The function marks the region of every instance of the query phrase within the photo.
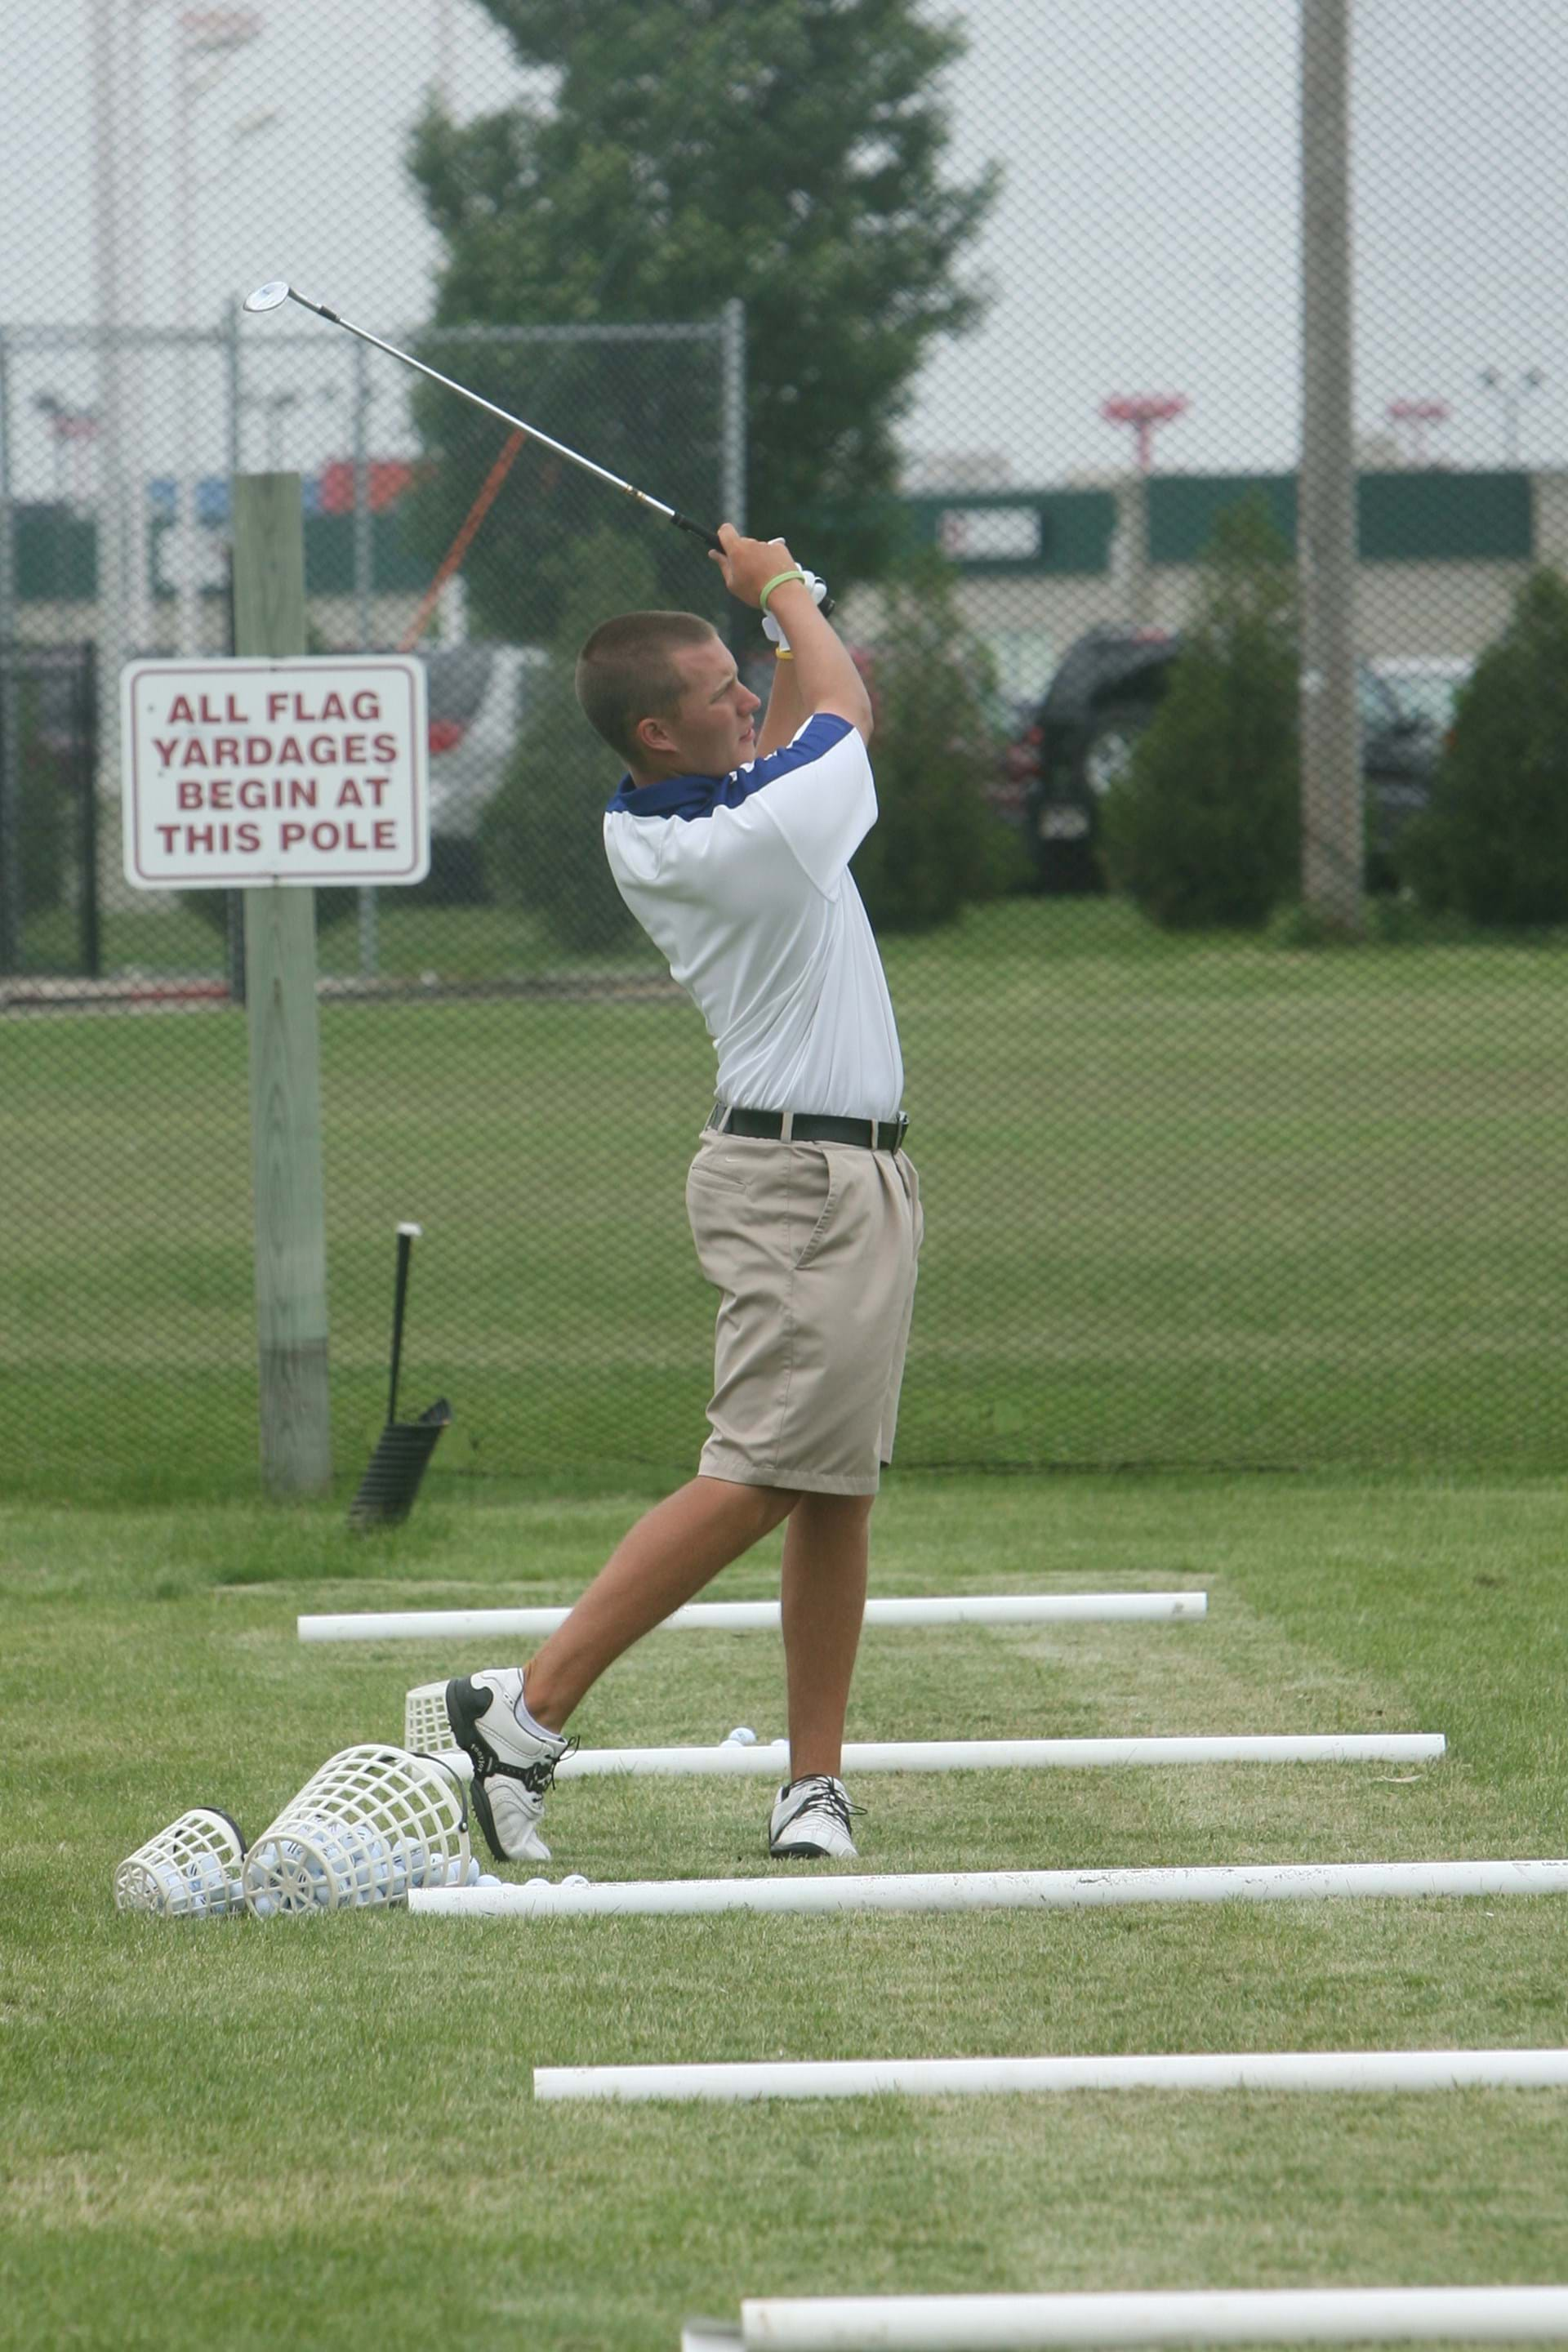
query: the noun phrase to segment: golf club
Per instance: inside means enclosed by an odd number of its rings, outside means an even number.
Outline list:
[[[243,308],[249,313],[267,313],[291,300],[377,348],[538,443],[542,446],[641,504],[668,521],[700,539],[709,549],[721,552],[721,542],[712,531],[515,416],[459,383],[359,326],[329,307],[310,299],[284,280],[274,280],[260,286],[246,299]]]
[[[450,1406],[445,1397],[426,1410],[416,1423],[402,1425],[395,1421],[402,1344],[412,1245],[423,1231],[416,1223],[405,1222],[396,1226],[397,1254],[390,1384],[386,1422],[351,1506],[349,1523],[353,1530],[401,1523],[410,1513],[423,1476],[441,1433],[453,1420]]]

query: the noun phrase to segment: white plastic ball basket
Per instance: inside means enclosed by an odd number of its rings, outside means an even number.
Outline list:
[[[241,1874],[246,1848],[238,1824],[217,1809],[197,1808],[186,1811],[154,1835],[118,1865],[114,1877],[115,1905],[120,1911],[142,1911],[166,1917],[233,1916],[245,1908]]]
[[[446,1681],[442,1680],[414,1686],[405,1694],[404,1747],[409,1750],[437,1754],[452,1748],[455,1744],[445,1701]]]
[[[412,1889],[467,1884],[470,1868],[465,1796],[458,1780],[436,1759],[392,1747],[367,1745],[347,1748],[329,1759],[252,1845],[245,1864],[243,1891],[257,1917],[402,1903]]]

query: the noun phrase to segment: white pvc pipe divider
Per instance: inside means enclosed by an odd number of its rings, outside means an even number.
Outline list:
[[[1360,2288],[1344,2289],[749,2299],[742,2304],[740,2342],[752,2352],[1037,2352],[1046,2347],[1154,2347],[1237,2344],[1382,2342],[1541,2342],[1568,2340],[1568,2285]]]
[[[916,1874],[848,1874],[556,1885],[542,1878],[489,1888],[411,1891],[408,1906],[415,1916],[474,1920],[495,1916],[537,1919],[607,1916],[742,1913],[821,1914],[868,1911],[914,1913],[1015,1909],[1071,1910],[1143,1904],[1350,1898],[1568,1894],[1568,1860],[1489,1860],[1385,1864],[1301,1864]]]
[[[725,2063],[535,2068],[534,2098],[555,2101],[726,2103],[884,2095],[942,2096],[1129,2090],[1248,2090],[1308,2093],[1441,2091],[1458,2088],[1568,2088],[1568,2049],[1450,2051],[1205,2053],[856,2061]]]
[[[1207,1593],[1132,1591],[1109,1593],[889,1598],[873,1598],[867,1602],[864,1621],[867,1626],[906,1627],[957,1623],[1002,1624],[1131,1621],[1192,1621],[1206,1616]],[[570,1612],[563,1607],[374,1612],[298,1616],[297,1628],[300,1642],[376,1641],[415,1639],[462,1642],[503,1636],[542,1637],[558,1629]],[[781,1621],[777,1601],[692,1603],[674,1611],[658,1630],[776,1630]]]
[[[1442,1759],[1447,1744],[1441,1734],[1173,1737],[865,1743],[847,1743],[841,1765],[846,1775],[1014,1769],[1077,1769],[1249,1762],[1314,1761],[1424,1761]],[[557,1781],[608,1776],[788,1778],[788,1742],[780,1738],[770,1743],[575,1751],[554,1769]],[[462,1750],[442,1749],[441,1760],[466,1780],[472,1778],[472,1762]]]
[[[1014,1769],[1068,1769],[1241,1762],[1330,1761],[1422,1761],[1441,1759],[1447,1746],[1442,1734],[1152,1737],[859,1743],[845,1744],[842,1765],[844,1775]],[[787,1777],[788,1741],[750,1745],[579,1750],[556,1766],[557,1781],[618,1774],[668,1777]]]

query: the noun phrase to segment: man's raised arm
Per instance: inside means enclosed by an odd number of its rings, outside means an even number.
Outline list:
[[[796,574],[799,568],[783,541],[749,541],[726,523],[718,529],[723,552],[711,558],[720,565],[731,593],[753,607],[761,607],[763,590],[768,590],[767,609],[774,614],[788,640],[803,717],[822,713],[841,716],[868,741],[873,725],[869,696],[851,656],[816,606],[809,589]]]

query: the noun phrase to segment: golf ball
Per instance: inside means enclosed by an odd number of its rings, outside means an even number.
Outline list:
[[[732,1744],[744,1747],[757,1744],[757,1733],[749,1727],[741,1726],[733,1728],[729,1732],[723,1744]]]

